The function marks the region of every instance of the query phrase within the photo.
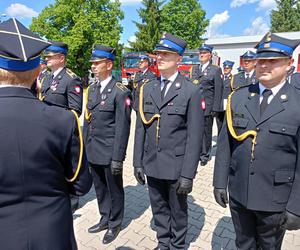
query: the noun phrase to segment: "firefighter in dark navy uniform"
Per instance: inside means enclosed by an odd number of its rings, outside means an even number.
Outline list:
[[[46,49],[44,53],[47,66],[52,72],[45,74],[44,78],[40,80],[41,84],[41,94],[40,99],[50,104],[51,104],[67,108],[76,111],[80,117],[82,110],[82,102],[83,98],[82,83],[81,79],[74,73],[70,69],[66,68],[66,59],[68,51],[68,45],[62,42],[57,42],[53,41],[51,46]]]
[[[154,249],[185,249],[185,241],[187,230],[187,194],[192,191],[192,186],[199,160],[199,154],[201,149],[204,126],[203,112],[200,105],[201,95],[199,88],[194,85],[177,71],[177,65],[181,61],[186,45],[185,41],[173,35],[166,33],[155,49],[157,56],[158,68],[161,74],[161,78],[144,83],[140,89],[139,110],[136,124],[133,165],[135,177],[140,184],[145,184],[145,175],[147,176],[147,180],[151,206],[158,239],[158,246]]]
[[[243,63],[243,71],[240,72],[234,75],[231,84],[231,89],[236,89],[239,87],[245,86],[256,83],[256,75],[255,71],[256,59],[256,55],[253,51],[249,50],[248,50],[241,56]]]
[[[204,43],[199,49],[199,59],[201,64],[192,67],[190,78],[195,85],[199,85],[202,92],[203,98],[201,102],[202,109],[204,110],[205,120],[205,129],[202,148],[200,158],[201,164],[202,166],[206,165],[210,158],[212,142],[212,134],[213,118],[220,112],[222,112],[222,90],[223,86],[222,71],[220,67],[211,64],[213,47]]]
[[[82,142],[82,137],[77,114],[65,109],[47,105],[43,103],[31,92],[30,88],[40,71],[40,53],[50,44],[33,33],[15,19],[10,19],[0,24],[0,126],[0,153],[0,235],[1,249],[10,250],[52,250],[73,250],[77,249],[74,233],[69,193],[76,195],[83,195],[88,192],[92,184],[92,180],[88,169],[88,164]]]
[[[82,107],[83,94],[82,87],[82,83],[79,77],[75,75],[72,71],[66,68],[66,58],[68,51],[68,45],[62,42],[58,42],[52,41],[50,46],[44,51],[45,59],[47,66],[50,71],[45,72],[40,79],[40,94],[39,98],[43,101],[49,104],[54,105],[76,111],[79,117],[81,115]],[[79,198],[71,195],[72,208],[73,214],[79,205]]]
[[[300,89],[300,73],[295,73],[291,75],[290,78],[290,82],[292,85],[298,89]]]
[[[107,46],[95,45],[93,50],[91,60],[92,64],[91,68],[95,76],[97,81],[88,88],[87,93],[87,105],[85,115],[85,124],[87,157],[90,164],[93,179],[96,192],[99,210],[101,217],[99,223],[87,229],[91,233],[95,233],[107,229],[103,239],[103,244],[108,244],[114,240],[120,232],[124,211],[124,196],[122,170],[126,152],[130,129],[131,99],[130,91],[124,86],[112,77],[112,71],[115,58],[115,49]]]
[[[216,118],[217,126],[218,130],[218,134],[219,134],[224,120],[226,107],[227,105],[227,101],[228,97],[231,92],[231,88],[230,83],[232,78],[232,74],[231,74],[234,63],[233,61],[225,60],[223,63],[223,85],[222,98],[222,102],[223,112],[218,112],[218,116]]]
[[[229,194],[229,205],[236,234],[236,245],[238,249],[281,249],[282,241],[286,230],[296,230],[300,228],[300,123],[300,91],[287,82],[287,75],[293,61],[292,55],[300,40],[288,40],[268,32],[257,45],[257,58],[256,71],[257,83],[242,87],[232,92],[228,99],[226,119],[218,139],[218,147],[216,157],[213,182],[215,199],[224,208],[228,202],[227,193],[227,186]]]
[[[133,95],[132,93],[133,99],[133,106],[134,110],[138,111],[138,105],[139,89],[142,84],[146,81],[150,81],[158,77],[157,76],[157,75],[152,72],[149,68],[150,64],[150,58],[146,55],[141,55],[140,57],[139,66],[139,70],[135,75],[134,79],[133,80]]]

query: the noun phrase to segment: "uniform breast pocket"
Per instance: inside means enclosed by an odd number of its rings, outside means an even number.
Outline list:
[[[57,85],[59,86],[54,90],[53,89],[53,94],[64,94],[66,91],[66,86],[61,86]]]
[[[249,120],[245,118],[240,118],[240,117],[238,118],[233,118],[232,122],[233,124],[233,128],[234,126],[235,130],[238,134],[239,135],[244,132],[246,131],[249,121]]]
[[[269,146],[273,148],[283,148],[287,150],[295,149],[296,143],[296,135],[298,130],[297,126],[290,125],[282,123],[271,123],[269,129],[270,135],[270,141]]]
[[[115,109],[113,104],[101,105],[100,103],[99,107],[99,111],[102,112],[114,112]]]
[[[288,200],[291,189],[294,179],[294,170],[284,169],[280,170],[276,170],[274,173],[274,179],[273,196],[273,200],[278,203],[286,203]]]
[[[186,111],[187,107],[185,106],[168,106],[167,109],[168,119],[170,126],[178,127],[179,126],[182,124],[185,124],[186,118]]]

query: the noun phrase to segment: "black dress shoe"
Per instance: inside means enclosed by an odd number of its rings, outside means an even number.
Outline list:
[[[95,225],[89,228],[88,231],[90,233],[95,233],[108,229],[108,224],[107,224],[100,222]]]
[[[118,235],[121,229],[121,227],[115,227],[117,228],[109,229],[108,229],[103,238],[103,239],[102,243],[104,244],[108,244],[112,242]]]
[[[207,165],[207,162],[209,161],[205,160],[201,160],[200,165],[203,166]]]

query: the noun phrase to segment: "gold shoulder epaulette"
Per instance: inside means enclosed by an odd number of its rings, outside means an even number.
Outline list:
[[[74,72],[67,68],[66,71],[66,72],[70,77],[74,78],[78,77]]]
[[[119,89],[123,91],[127,91],[129,89],[121,83],[119,82],[117,82],[116,85]]]

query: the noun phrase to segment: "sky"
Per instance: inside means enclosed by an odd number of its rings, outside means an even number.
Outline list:
[[[206,12],[206,18],[210,20],[210,24],[204,38],[218,38],[234,36],[253,35],[263,35],[269,30],[270,24],[270,20],[269,15],[271,10],[275,8],[276,5],[275,0],[199,0],[202,7]],[[55,2],[55,0],[43,0],[39,1],[35,0],[0,0],[0,22],[10,17],[15,17],[25,25],[28,26],[31,22],[32,17],[36,16],[48,5]],[[122,20],[123,32],[121,36],[121,43],[127,44],[129,40],[133,42],[135,38],[134,34],[137,30],[133,21],[141,21],[136,10],[142,7],[141,0],[120,0],[122,9],[124,12],[124,20]]]

